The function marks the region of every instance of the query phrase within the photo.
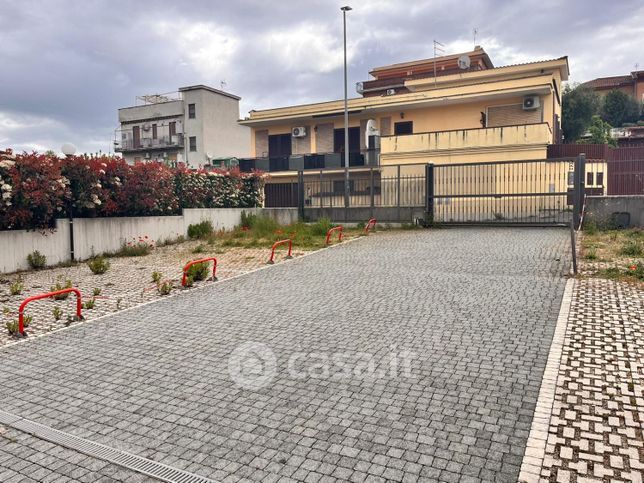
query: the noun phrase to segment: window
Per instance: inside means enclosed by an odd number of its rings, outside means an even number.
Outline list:
[[[604,173],[602,172],[598,172],[596,176],[596,180],[597,186],[599,186],[603,187],[604,185]]]
[[[152,124],[152,139],[157,139],[157,124]]]
[[[360,127],[349,127],[348,131],[349,137],[349,153],[360,153]],[[344,139],[344,128],[334,129],[334,153],[343,153],[345,144]]]
[[[413,134],[413,121],[407,121],[405,122],[398,122],[394,124],[394,135],[398,136],[399,135],[406,135]]]
[[[589,186],[593,185],[594,183],[594,173],[592,172],[588,172],[587,174],[586,185]]]
[[[191,119],[195,119],[196,117],[196,107],[194,103],[188,105],[188,117]]]
[[[189,139],[189,150],[192,152],[196,152],[197,150],[197,140],[196,136],[190,136]]]

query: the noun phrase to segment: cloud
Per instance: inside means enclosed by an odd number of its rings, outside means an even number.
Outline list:
[[[195,0],[187,4],[170,0],[134,2],[123,0],[81,2],[69,0],[0,0],[0,63],[3,67],[0,95],[0,147],[56,149],[64,142],[74,142],[82,151],[110,150],[119,107],[132,105],[137,95],[175,91],[180,86],[204,83],[217,87],[226,80],[226,89],[242,97],[242,116],[249,110],[342,98],[343,91],[341,2],[323,0],[266,2],[262,0]],[[473,29],[478,28],[477,43],[485,47],[496,66],[569,55],[572,81],[629,73],[637,62],[644,69],[644,51],[637,40],[644,36],[644,4],[639,0],[622,0],[607,7],[603,0],[588,0],[584,2],[533,1],[464,0],[455,8],[452,0],[421,0],[404,3],[394,0],[365,0],[348,3],[355,8],[347,16],[349,72],[350,85],[367,78],[371,67],[432,56],[432,40],[442,41],[448,54],[469,50],[474,46]]]

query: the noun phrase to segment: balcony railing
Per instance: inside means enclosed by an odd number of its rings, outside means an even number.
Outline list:
[[[114,142],[115,150],[116,152],[137,151],[141,151],[153,149],[178,148],[182,148],[184,145],[184,136],[180,133],[172,135],[160,136],[156,138],[142,138],[138,140],[135,140],[131,138],[123,139],[116,139]]]
[[[344,153],[313,153],[311,154],[304,154],[285,156],[239,159],[239,165],[241,172],[249,172],[255,170],[267,172],[294,171],[321,169],[344,168]],[[361,152],[349,152],[349,167],[370,166],[379,166],[379,150],[362,150]]]

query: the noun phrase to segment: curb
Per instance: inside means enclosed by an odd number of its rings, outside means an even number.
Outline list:
[[[541,473],[546,452],[546,446],[554,402],[556,388],[564,342],[572,300],[573,290],[576,283],[575,279],[568,279],[564,291],[555,330],[543,376],[532,423],[519,475],[518,482],[523,483],[534,483],[542,481]]]

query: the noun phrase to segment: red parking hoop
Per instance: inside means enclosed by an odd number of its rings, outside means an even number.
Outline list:
[[[368,233],[371,226],[372,230],[372,231],[376,229],[375,228],[377,221],[375,218],[371,218],[367,223],[366,227],[365,228],[365,233]]]
[[[27,304],[33,301],[46,298],[52,298],[58,295],[68,293],[75,293],[76,297],[76,314],[79,320],[83,319],[81,311],[82,309],[81,293],[79,289],[75,288],[67,288],[60,290],[36,295],[26,298],[21,304],[19,308],[19,333],[24,336],[26,335],[24,329],[24,310]]]
[[[212,280],[217,281],[216,273],[217,265],[217,261],[215,257],[210,257],[188,262],[183,268],[182,287],[185,287],[187,282],[187,271],[190,266],[200,263],[206,262],[213,261],[213,269]]]
[[[281,240],[276,242],[272,245],[272,249],[270,258],[267,264],[274,264],[274,258],[276,247],[280,246],[281,245],[288,244],[288,253],[286,257],[284,258],[289,259],[293,258],[292,255],[292,240],[290,239],[284,239],[286,240]]]
[[[340,243],[343,239],[343,228],[342,226],[338,226],[332,228],[328,230],[326,237],[325,245],[329,245],[330,239],[333,233],[337,231],[339,233],[338,240]]]

